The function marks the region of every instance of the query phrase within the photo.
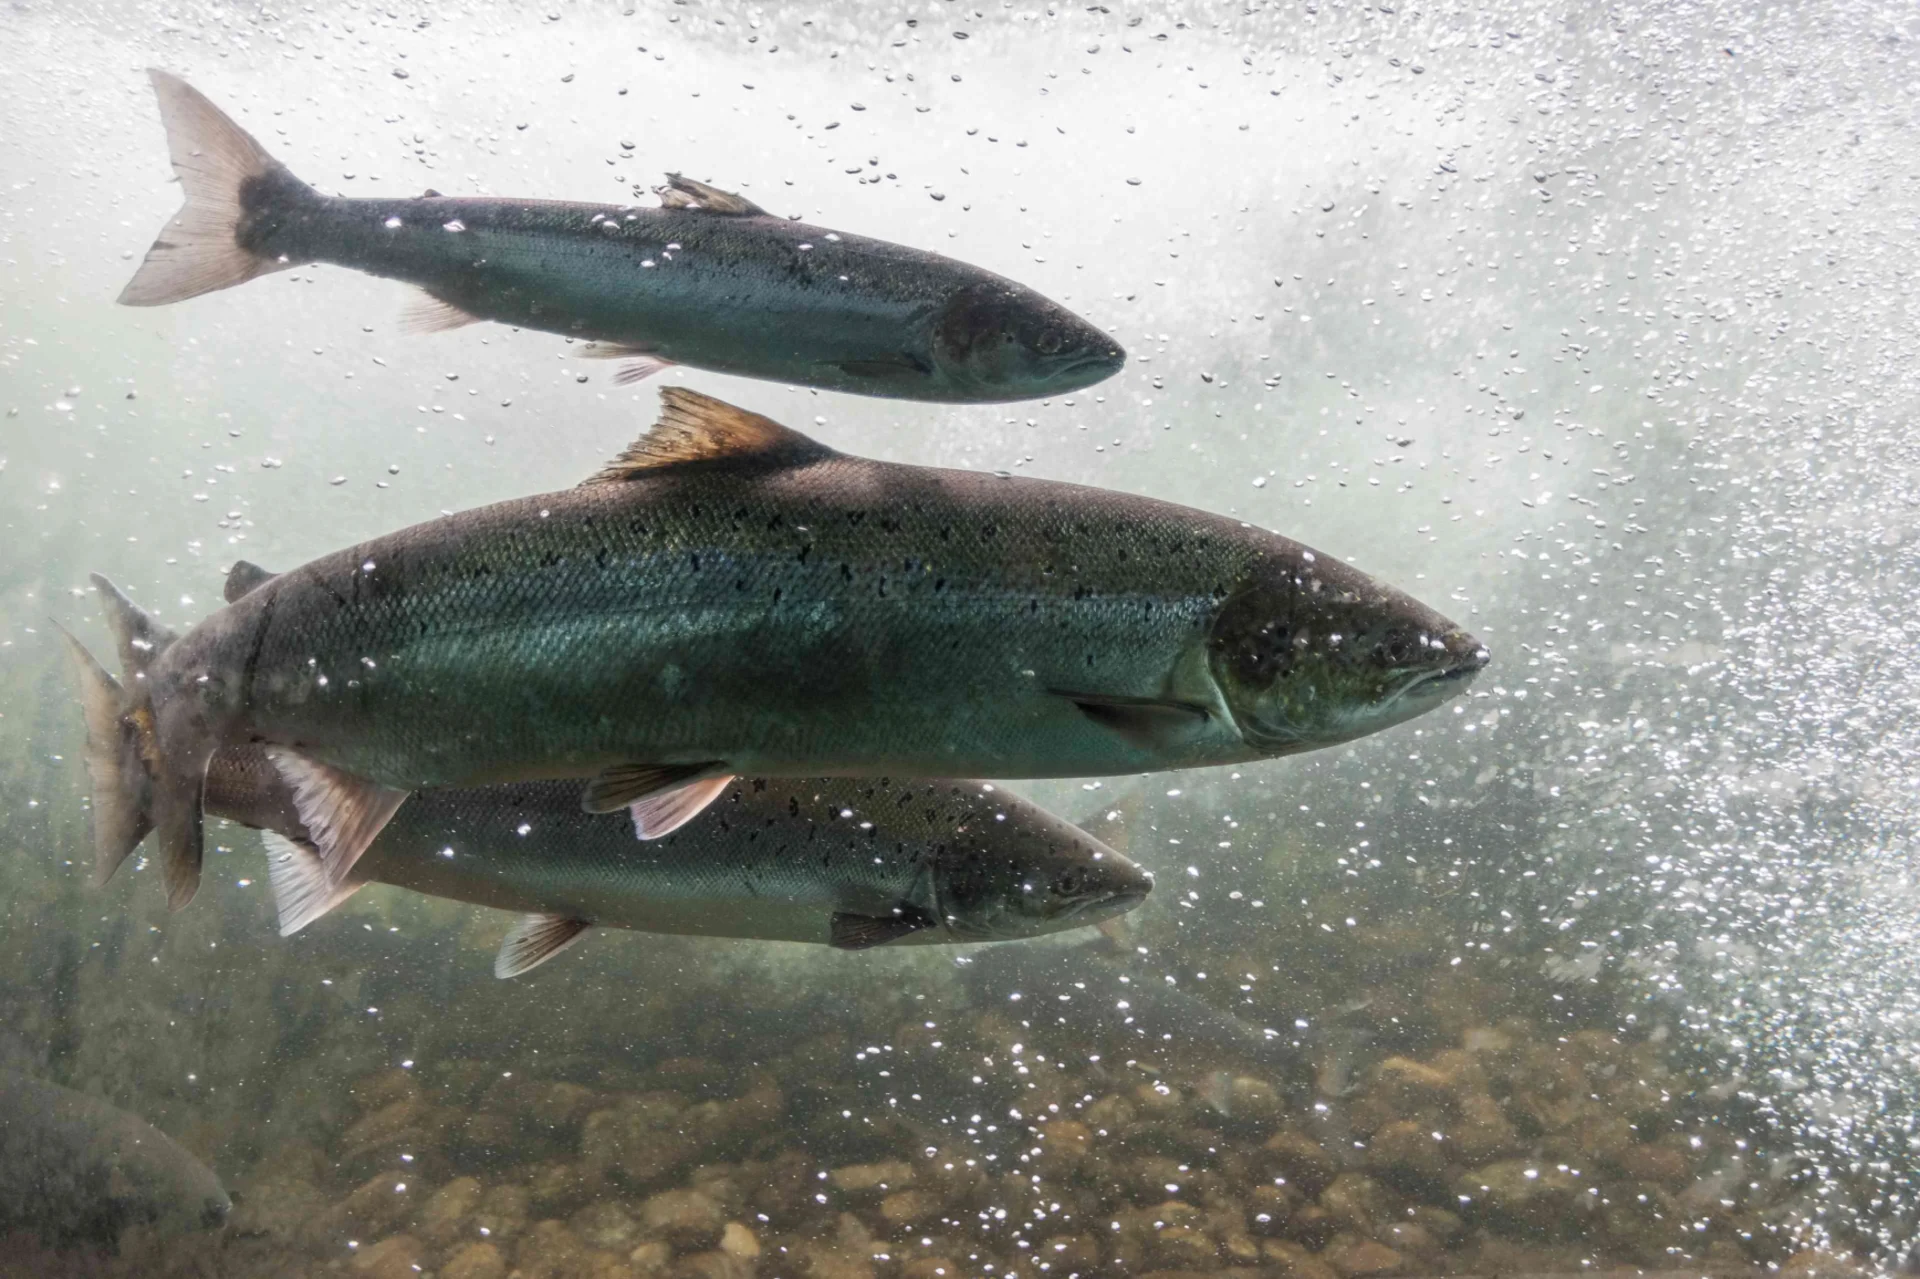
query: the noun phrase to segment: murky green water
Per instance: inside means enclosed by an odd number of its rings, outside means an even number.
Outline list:
[[[1914,715],[1911,669],[1916,173],[1914,15],[1898,8],[969,5],[56,5],[25,0],[0,13],[0,587],[1,1017],[21,1067],[140,1114],[218,1172],[239,1199],[224,1230],[56,1250],[23,1233],[0,1242],[0,1271],[23,1274],[895,1277],[1179,1274],[1335,1276],[1901,1267],[1916,1229]],[[506,916],[375,886],[294,938],[278,937],[257,836],[215,823],[200,898],[169,915],[150,864],[92,888],[80,716],[48,618],[106,645],[86,574],[103,571],[174,625],[210,612],[234,558],[281,568],[443,511],[577,483],[654,419],[656,382],[625,389],[555,338],[489,326],[405,336],[400,286],[317,266],[161,310],[112,301],[176,203],[144,65],[186,75],[316,185],[346,194],[489,193],[622,201],[680,169],[807,220],[941,251],[1023,280],[1114,332],[1133,357],[1117,378],[1056,400],[974,408],[866,400],[684,370],[665,373],[872,457],[1072,480],[1179,501],[1281,530],[1411,590],[1475,629],[1495,655],[1468,698],[1373,738],[1296,759],[1140,778],[1014,784],[1157,872],[1123,950],[1089,932],[977,951],[866,952],[604,932],[517,981],[490,975]]]

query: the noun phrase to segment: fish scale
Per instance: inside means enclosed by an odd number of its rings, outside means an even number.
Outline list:
[[[1097,776],[1246,761],[1345,741],[1419,714],[1463,690],[1488,659],[1477,639],[1414,599],[1307,547],[1238,521],[1146,498],[1042,480],[908,466],[842,455],[772,421],[680,387],[664,390],[661,421],[610,465],[578,488],[444,516],[267,577],[186,634],[149,644],[136,694],[152,711],[152,817],[176,902],[197,882],[201,774],[217,748],[248,741],[268,742],[334,875],[343,875],[412,789],[563,777],[590,778],[581,802],[596,811],[633,804],[637,832],[651,839],[696,815],[727,776]],[[96,858],[115,865],[143,834],[126,804],[105,804]],[[103,727],[92,763],[97,779],[127,773],[122,749]],[[120,695],[94,680],[89,719],[104,724]],[[100,582],[123,627],[130,603]]]
[[[673,363],[860,394],[950,402],[1003,402],[1065,393],[1108,378],[1126,359],[1119,343],[1073,313],[1015,281],[941,255],[773,216],[739,195],[673,173],[660,189],[661,207],[427,194],[409,199],[332,197],[303,183],[212,103],[177,77],[151,71],[185,205],[157,239],[119,301],[131,305],[166,305],[295,265],[322,261],[416,285],[433,301],[416,318],[420,328],[449,328],[486,319],[603,344],[591,353],[635,360],[615,380],[629,382]]]
[[[1151,878],[1128,859],[1081,830],[988,783],[952,780],[754,778],[737,781],[697,821],[654,842],[636,842],[626,815],[581,812],[575,785],[551,781],[419,792],[401,807],[354,869],[348,893],[331,893],[311,880],[313,853],[270,847],[283,932],[297,931],[368,881],[514,912],[655,932],[834,943],[836,917],[917,923],[888,940],[918,943],[1002,940],[1082,927],[1133,908],[1150,889]],[[310,836],[293,807],[290,790],[260,747],[223,749],[208,770],[207,811],[305,843]]]

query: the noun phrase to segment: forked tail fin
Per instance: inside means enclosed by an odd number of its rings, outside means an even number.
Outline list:
[[[92,786],[92,820],[95,848],[93,880],[103,885],[153,827],[150,814],[150,780],[143,756],[140,719],[131,712],[125,690],[63,626],[53,623],[65,645],[78,679],[86,725],[86,759]]]
[[[249,246],[247,232],[272,219],[276,207],[317,197],[248,133],[184,80],[160,69],[149,69],[167,136],[171,160],[183,188],[185,204],[154,241],[142,265],[117,299],[124,306],[159,306],[230,287],[294,263]]]
[[[97,738],[92,729],[98,706],[103,705],[97,680],[89,684],[89,756],[95,779],[97,874],[111,872],[149,830],[157,832],[157,851],[170,909],[181,909],[197,892],[201,861],[202,791],[214,744],[189,716],[174,714],[168,727],[169,707],[155,707],[147,676],[150,666],[176,641],[175,633],[148,615],[102,575],[92,577],[120,655],[130,689],[120,695],[118,717],[125,743],[108,756],[108,738]],[[101,785],[101,769],[111,764],[109,777],[121,779],[118,791]]]

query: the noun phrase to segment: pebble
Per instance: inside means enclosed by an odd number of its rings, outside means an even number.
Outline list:
[[[507,1272],[506,1260],[496,1245],[490,1242],[466,1244],[453,1252],[438,1271],[439,1279],[505,1279]]]
[[[410,1235],[402,1234],[388,1237],[370,1246],[357,1250],[349,1266],[351,1274],[369,1279],[416,1279],[427,1254],[423,1245]]]
[[[709,1248],[717,1244],[727,1223],[725,1209],[709,1195],[697,1190],[677,1189],[654,1194],[641,1205],[640,1222],[649,1233],[664,1237],[678,1249],[688,1251]]]

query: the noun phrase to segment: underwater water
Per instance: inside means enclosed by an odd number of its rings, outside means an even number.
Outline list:
[[[1317,1278],[1593,1271],[1900,1273],[1920,1232],[1919,688],[1913,675],[1920,249],[1920,12],[1872,5],[814,3],[9,3],[0,18],[0,808],[0,1065],[136,1114],[234,1193],[223,1222],[134,1223],[109,1244],[18,1228],[0,1238],[0,1274],[786,1279],[1219,1274]],[[698,388],[869,458],[1074,482],[1177,502],[1285,533],[1412,593],[1472,630],[1493,656],[1466,694],[1404,724],[1309,754],[1208,768],[1006,784],[1154,872],[1154,892],[1116,928],[978,945],[864,949],[598,929],[533,973],[492,975],[509,914],[377,885],[284,938],[258,835],[210,818],[199,896],[171,913],[150,846],[96,887],[81,706],[53,621],[108,655],[92,572],[181,630],[215,610],[236,559],[281,570],[439,514],[579,484],[655,420],[661,385]],[[674,366],[631,386],[557,336],[498,324],[406,333],[408,288],[334,265],[303,265],[175,306],[135,310],[114,300],[180,202],[146,66],[188,79],[315,187],[346,196],[495,195],[644,204],[677,172],[808,222],[946,254],[1037,288],[1126,347],[1117,375],[1069,392],[984,406],[874,398]]]

